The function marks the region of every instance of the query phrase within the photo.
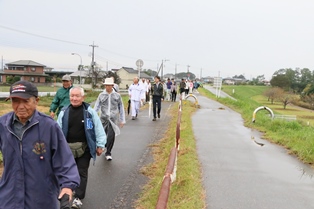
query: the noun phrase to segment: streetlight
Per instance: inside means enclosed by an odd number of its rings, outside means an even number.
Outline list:
[[[81,86],[81,72],[82,68],[81,70],[82,66],[82,59],[80,55],[76,53],[71,53],[71,55],[78,55],[80,58],[80,64],[79,68],[80,74],[80,82],[79,82]]]

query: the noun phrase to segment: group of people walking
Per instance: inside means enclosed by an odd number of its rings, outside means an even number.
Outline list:
[[[119,128],[125,123],[124,107],[121,96],[114,89],[114,83],[112,78],[107,78],[104,83],[105,89],[97,98],[94,108],[84,101],[84,90],[80,87],[73,87],[70,76],[66,75],[61,78],[63,86],[57,91],[50,107],[50,117],[36,110],[39,100],[37,87],[28,81],[20,81],[11,85],[9,99],[12,104],[13,111],[0,117],[0,150],[3,156],[4,166],[4,171],[0,180],[0,208],[18,208],[31,209],[54,208],[82,208],[82,200],[85,196],[88,178],[88,170],[91,158],[95,162],[96,156],[100,156],[105,150],[105,156],[108,161],[112,160],[111,153],[115,138],[120,132]],[[57,121],[52,119],[57,115]]]
[[[88,179],[88,171],[91,159],[94,164],[97,157],[104,152],[107,162],[112,160],[112,150],[116,136],[120,134],[120,130],[126,122],[124,105],[118,87],[112,78],[106,78],[104,84],[104,91],[100,93],[93,107],[84,101],[85,96],[84,89],[80,87],[73,87],[70,76],[66,75],[62,77],[62,86],[56,93],[49,110],[50,116],[39,112],[36,108],[39,100],[37,87],[28,81],[20,81],[11,85],[9,98],[11,102],[13,111],[0,117],[0,150],[3,156],[4,164],[4,171],[0,181],[0,208],[22,208],[26,209],[57,208],[82,208],[82,200],[85,196]],[[166,93],[167,100],[175,101],[177,89],[174,80],[168,80],[166,84],[161,83],[159,76],[155,76],[153,85],[149,80],[134,78],[133,83],[129,88],[128,92],[132,109],[131,114],[133,121],[138,117],[140,107],[151,100],[153,105],[153,122],[160,118],[161,110],[161,103]],[[57,121],[53,120],[57,116]]]

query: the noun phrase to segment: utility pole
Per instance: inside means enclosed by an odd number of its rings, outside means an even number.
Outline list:
[[[202,78],[202,69],[201,67],[200,74],[200,81]]]
[[[161,78],[160,76],[162,82],[163,76],[163,68],[164,64],[163,66],[163,61],[162,59],[161,68]]]
[[[187,74],[188,78],[186,79],[190,80],[190,76],[189,69],[190,65],[187,65]]]
[[[94,46],[94,41],[93,44],[88,46],[92,47],[92,60],[91,64],[92,72],[92,81],[94,82],[91,82],[95,85],[97,81],[95,81],[94,76],[95,68],[94,53],[94,48],[99,46],[95,45]]]
[[[161,76],[161,80],[163,80],[163,75],[164,63],[167,61],[171,61],[166,59],[164,60],[162,60],[162,67]]]
[[[162,81],[163,77],[163,74],[164,62],[169,61],[171,61],[166,59],[164,61],[163,59],[160,67],[158,71],[157,72],[157,76],[161,70],[161,76],[160,77]],[[157,63],[157,67],[158,69],[158,65]]]
[[[174,78],[176,82],[177,67],[177,62],[175,65],[175,73]]]

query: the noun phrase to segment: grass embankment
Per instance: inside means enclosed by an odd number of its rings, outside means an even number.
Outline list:
[[[261,106],[267,105],[267,99],[265,96],[265,103],[260,100],[257,101],[253,98],[260,98],[262,94],[268,87],[246,86],[224,86],[223,90],[238,100],[236,101],[226,98],[219,98],[217,101],[226,105],[240,113],[245,121],[245,125],[250,128],[254,128],[263,132],[266,139],[273,142],[281,145],[287,148],[291,154],[295,154],[299,159],[306,163],[310,164],[314,164],[314,127],[308,126],[303,121],[287,121],[275,119],[276,120],[270,120],[268,111],[260,111],[256,116],[256,122],[252,124],[252,116],[255,109]],[[275,114],[287,114],[280,103],[278,104],[274,111]],[[295,115],[302,114],[311,115],[311,111],[296,108]],[[211,98],[216,98],[210,92],[205,89],[199,89],[200,93]],[[232,89],[235,89],[235,94],[232,94]],[[283,108],[280,109],[279,105]]]
[[[202,187],[202,183],[200,165],[197,157],[196,144],[192,128],[191,116],[196,109],[191,103],[183,104],[183,108],[181,122],[181,136],[180,149],[178,154],[177,167],[177,175],[176,179],[171,186],[170,195],[168,201],[168,208],[176,209],[205,208],[205,192]],[[175,141],[175,135],[177,116],[177,105],[174,105],[171,111],[171,119],[169,128],[166,132],[165,137],[156,143],[152,145],[153,149],[154,162],[142,169],[142,172],[150,178],[149,183],[145,186],[140,198],[136,204],[136,208],[139,209],[155,208],[158,198],[160,190],[171,149],[174,147]]]

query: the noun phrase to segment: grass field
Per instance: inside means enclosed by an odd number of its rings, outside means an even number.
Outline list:
[[[297,120],[305,124],[309,124],[314,127],[314,111],[296,106],[292,105],[288,105],[285,110],[281,102],[275,101],[272,105],[271,102],[267,100],[267,97],[263,96],[263,92],[264,92],[271,87],[261,86],[224,86],[223,89],[228,94],[237,98],[238,97],[242,99],[252,99],[252,100],[257,102],[260,106],[266,106],[270,108],[274,113],[274,114],[287,115],[293,115],[297,116]],[[234,88],[235,94],[232,93]]]

